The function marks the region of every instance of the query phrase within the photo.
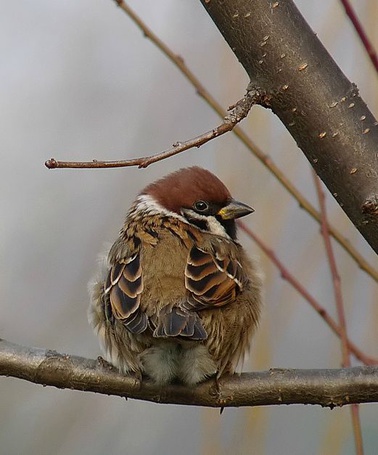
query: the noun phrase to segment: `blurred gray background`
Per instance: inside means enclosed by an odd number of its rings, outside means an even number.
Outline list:
[[[175,141],[189,139],[219,124],[219,120],[179,72],[137,29],[112,0],[21,1],[3,2],[0,18],[0,79],[1,209],[0,337],[14,342],[94,358],[100,354],[98,343],[87,323],[87,283],[96,268],[96,259],[104,244],[115,239],[129,205],[145,184],[177,168],[194,164],[209,168],[225,182],[235,197],[253,206],[256,212],[245,221],[268,244],[308,290],[336,317],[332,286],[319,228],[269,173],[232,134],[143,170],[132,168],[112,170],[46,170],[43,162],[52,156],[62,160],[123,159],[156,153],[170,147]],[[217,410],[156,404],[38,386],[11,378],[0,378],[0,455],[40,454],[73,455],[127,454],[131,455],[190,454],[354,454],[349,408],[331,410],[308,406],[293,406],[246,409],[226,409],[221,417]],[[272,367],[315,368],[340,367],[340,342],[309,306],[280,276],[278,271],[252,241],[240,233],[240,239],[251,254],[259,257],[265,274],[266,303],[263,320],[244,370],[263,370]],[[225,108],[242,97],[249,80],[198,0],[137,0],[128,2],[146,22],[189,66]],[[348,77],[356,83],[372,111],[378,114],[378,79],[338,1],[320,2],[297,0],[299,8]],[[367,353],[378,357],[378,287],[336,244],[335,248],[341,276],[350,337]],[[256,107],[242,126],[254,140],[275,161],[316,206],[317,201],[309,165],[288,133],[272,113]],[[331,198],[327,197],[330,219],[376,268],[378,259]],[[362,405],[361,416],[366,454],[376,454],[378,443],[378,406]],[[378,49],[378,3],[361,0],[354,5],[373,43]]]

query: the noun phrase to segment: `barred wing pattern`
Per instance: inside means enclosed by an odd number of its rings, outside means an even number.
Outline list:
[[[240,264],[235,258],[217,251],[208,252],[194,245],[189,252],[185,272],[185,285],[188,294],[182,302],[178,302],[177,306],[164,306],[153,323],[140,308],[140,304],[143,287],[143,277],[139,250],[127,258],[120,260],[110,269],[105,288],[105,295],[109,295],[110,308],[112,316],[121,321],[130,332],[137,334],[143,333],[149,325],[155,337],[182,337],[193,340],[205,340],[208,336],[197,313],[207,309],[221,307],[235,300],[242,287],[243,279],[243,272]]]
[[[210,253],[194,245],[190,251],[185,273],[185,284],[190,294],[186,307],[192,310],[197,311],[214,307],[220,307],[226,305],[234,300],[242,288],[243,278],[243,273],[241,265],[236,259],[229,256],[223,255],[219,252]]]
[[[147,327],[147,315],[141,311],[140,304],[141,294],[143,290],[142,268],[140,262],[140,254],[138,252],[130,257],[120,261],[113,266],[109,272],[106,284],[105,293],[109,295],[111,309],[114,317],[122,321],[129,331],[133,333],[143,333]]]

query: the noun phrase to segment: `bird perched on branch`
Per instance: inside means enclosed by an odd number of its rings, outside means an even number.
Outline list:
[[[106,360],[115,366],[123,373],[134,373],[140,378],[145,374],[160,385],[177,381],[192,386],[213,375],[233,374],[237,364],[249,347],[251,338],[259,319],[261,303],[261,280],[257,269],[236,239],[235,219],[253,212],[252,208],[233,199],[225,185],[214,175],[198,166],[179,170],[149,185],[140,193],[131,207],[119,235],[103,263],[99,274],[90,286],[91,300],[89,311],[89,321],[97,334]]]

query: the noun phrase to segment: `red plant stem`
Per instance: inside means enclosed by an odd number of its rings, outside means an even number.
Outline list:
[[[290,283],[314,309],[324,320],[336,335],[341,336],[341,329],[337,323],[329,314],[324,307],[317,302],[317,301],[288,270],[269,247],[250,229],[242,222],[239,220],[238,225],[248,236],[254,240],[257,244],[277,267],[280,271],[281,277]],[[378,365],[378,359],[365,355],[353,342],[347,339],[348,347],[355,357],[366,365]]]
[[[346,324],[344,305],[341,288],[341,282],[337,267],[328,227],[328,222],[325,198],[325,195],[319,178],[313,170],[313,176],[319,202],[321,215],[321,231],[325,246],[327,257],[330,267],[331,274],[333,282],[333,286],[337,312],[338,316],[341,333],[340,334],[342,350],[342,367],[351,367],[350,354],[350,350],[348,346],[348,342]],[[359,416],[359,405],[354,403],[351,407],[352,426],[354,435],[356,454],[359,455],[364,455],[361,423]]]
[[[378,56],[363,27],[356,14],[349,1],[350,0],[340,0],[343,6],[347,15],[352,23],[361,41],[377,73],[378,71]]]
[[[347,343],[347,337],[346,322],[343,299],[341,289],[341,283],[331,242],[329,231],[327,226],[328,222],[326,210],[325,197],[320,180],[314,172],[313,173],[314,180],[319,202],[321,215],[321,233],[323,238],[333,283],[334,294],[339,322],[341,331],[340,336],[342,344],[342,367],[351,367],[349,355],[349,351]]]

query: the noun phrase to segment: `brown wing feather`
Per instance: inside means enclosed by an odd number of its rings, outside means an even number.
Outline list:
[[[179,307],[171,307],[167,306],[160,311],[157,325],[153,333],[153,337],[160,337],[164,338],[171,337],[184,337],[191,340],[204,340],[207,338],[207,334],[197,314],[185,308]]]
[[[142,271],[140,261],[140,255],[139,251],[133,255],[114,264],[110,270],[106,285],[105,293],[109,293],[110,304],[112,312],[115,318],[121,320],[126,327],[133,333],[142,333],[147,327],[147,316],[140,310],[140,300],[143,287]]]
[[[190,251],[185,272],[185,283],[186,287],[189,292],[189,298],[186,307],[193,310],[198,310],[222,306],[227,304],[234,300],[242,287],[242,269],[240,263],[231,255],[222,254],[218,251],[209,252],[194,245]]]

